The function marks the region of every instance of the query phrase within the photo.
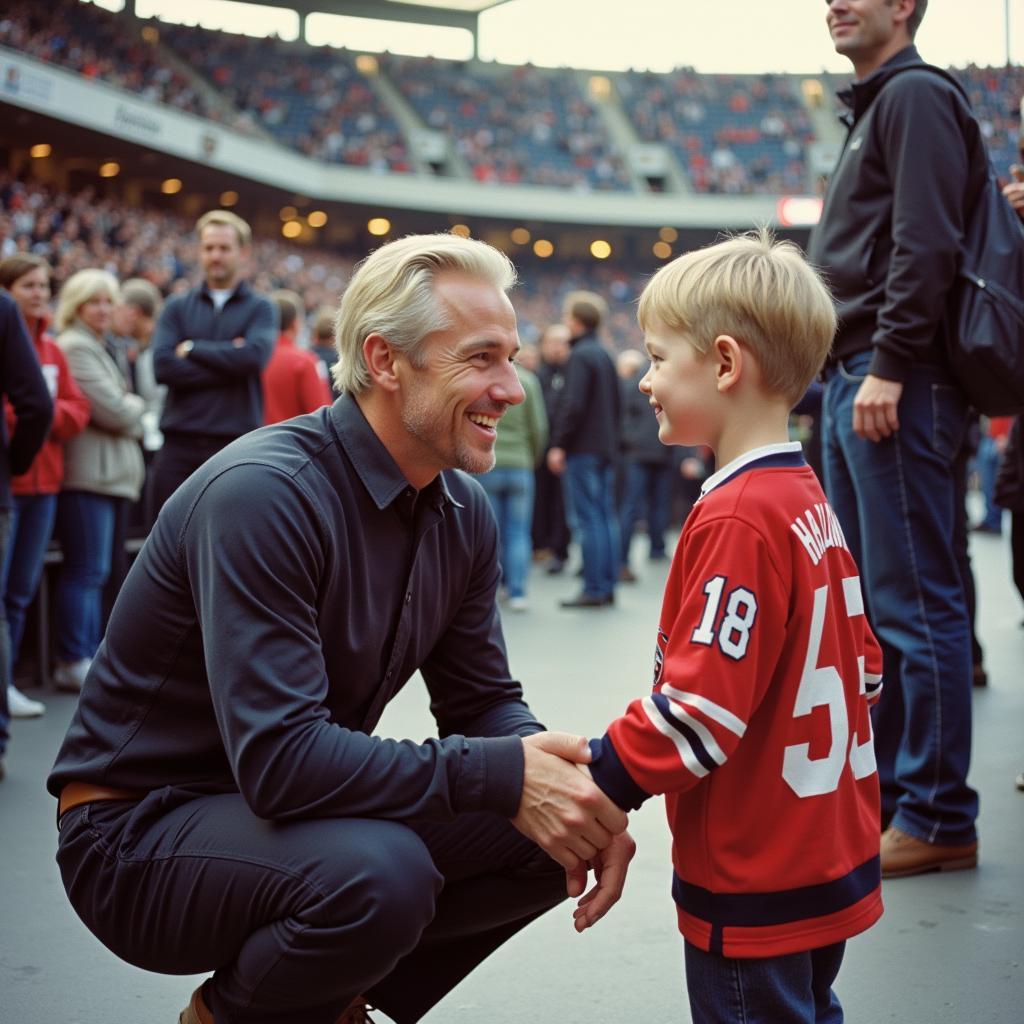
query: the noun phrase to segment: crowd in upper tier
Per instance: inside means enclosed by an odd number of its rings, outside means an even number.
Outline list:
[[[319,160],[397,174],[417,170],[404,130],[373,76],[362,71],[349,51],[152,22],[135,22],[78,0],[54,0],[44,6],[17,0],[0,13],[0,44],[140,96],[272,140]],[[378,62],[379,73],[408,107],[413,121],[441,134],[453,154],[448,169],[487,183],[543,185],[577,190],[623,191],[641,187],[581,76],[568,69],[544,69],[384,55]],[[682,68],[667,74],[632,72],[610,75],[612,104],[621,106],[638,142],[664,144],[693,192],[731,194],[804,192],[815,186],[808,178],[807,146],[816,138],[795,77],[783,75],[709,75]],[[1015,67],[988,69],[970,67],[956,72],[968,89],[1001,176],[1018,157],[1018,103],[1024,89],[1024,71]]]

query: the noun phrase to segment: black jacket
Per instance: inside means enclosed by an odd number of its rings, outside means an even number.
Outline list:
[[[915,362],[942,363],[942,318],[961,253],[966,214],[985,180],[986,164],[978,126],[966,102],[954,86],[929,70],[902,72],[887,86],[897,67],[924,63],[913,46],[903,50],[872,74],[839,95],[851,110],[845,119],[849,135],[827,191],[821,219],[811,236],[807,255],[825,273],[837,301],[840,324],[831,360],[874,349],[870,372],[885,379],[904,381]]]
[[[255,813],[267,819],[344,816],[443,821],[460,812],[483,810],[514,816],[520,801],[523,773],[522,735],[540,730],[509,671],[496,598],[499,579],[496,524],[482,486],[464,473],[447,471],[418,493],[412,489],[350,395],[328,407],[251,433],[217,453],[185,482],[163,508],[121,591],[48,784],[54,796],[72,779],[149,792],[158,806],[188,792],[240,792]],[[371,736],[384,707],[418,669],[426,686],[441,738],[415,743]]]
[[[674,447],[662,444],[659,435],[659,424],[650,403],[650,397],[639,390],[639,383],[647,372],[644,366],[629,380],[621,380],[622,402],[622,454],[631,461],[649,465],[671,466],[675,460]]]
[[[153,365],[157,381],[169,387],[159,427],[165,432],[235,438],[263,424],[263,394],[260,374],[272,355],[277,336],[278,313],[271,301],[243,281],[218,312],[205,284],[168,300],[162,311],[153,338]],[[193,349],[184,359],[175,355],[175,347],[184,340],[193,340]],[[237,337],[245,337],[245,345],[236,348],[231,342]]]
[[[48,435],[53,413],[53,402],[32,343],[16,303],[6,294],[0,293],[0,508],[9,508],[11,504],[10,477],[25,474]],[[3,406],[6,401],[10,402],[16,417],[15,429],[8,445],[6,433],[6,411]]]
[[[616,458],[619,448],[620,402],[620,382],[611,357],[593,334],[585,334],[572,342],[570,356],[565,368],[565,381],[551,433],[550,446],[564,449],[567,455],[596,454],[611,460]]]

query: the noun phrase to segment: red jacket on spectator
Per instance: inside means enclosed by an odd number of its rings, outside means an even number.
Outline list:
[[[64,475],[64,445],[84,429],[90,418],[90,404],[75,382],[69,370],[63,353],[51,336],[46,331],[49,321],[42,319],[37,323],[32,341],[51,395],[54,401],[54,413],[49,435],[26,473],[11,478],[11,490],[14,495],[33,495],[54,494],[60,491]],[[7,411],[9,430],[16,419],[9,405]]]
[[[321,360],[312,353],[297,347],[289,334],[281,334],[278,339],[273,354],[263,372],[264,424],[271,424],[313,411],[332,402],[332,396]]]

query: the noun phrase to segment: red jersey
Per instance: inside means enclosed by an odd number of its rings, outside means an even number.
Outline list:
[[[331,404],[333,399],[322,361],[312,353],[296,346],[288,336],[282,334],[278,339],[273,353],[262,374],[264,401],[264,424],[271,424],[314,411],[324,405]]]
[[[777,444],[749,452],[710,477],[682,532],[666,587],[657,644],[653,694],[634,702],[592,747],[594,780],[624,809],[636,807],[651,794],[665,793],[673,841],[674,893],[682,935],[699,948],[732,957],[766,957],[807,950],[841,941],[869,927],[881,915],[879,790],[868,709],[880,693],[882,656],[866,620],[858,572],[839,524],[798,444]]]

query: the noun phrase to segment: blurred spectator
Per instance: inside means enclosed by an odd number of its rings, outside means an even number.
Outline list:
[[[982,519],[971,527],[974,531],[996,535],[1002,534],[1002,509],[994,500],[995,485],[1000,459],[1006,443],[1013,417],[998,417],[996,418],[982,418],[981,429],[975,461],[977,470],[978,488],[984,503]]]
[[[623,490],[618,508],[621,543],[620,579],[629,583],[637,579],[630,565],[630,550],[635,529],[640,520],[645,523],[649,540],[649,559],[656,562],[666,558],[666,532],[669,520],[676,459],[674,448],[660,443],[659,426],[648,397],[639,390],[639,384],[647,371],[647,360],[641,351],[631,349],[619,354],[616,364],[622,383],[622,447]]]
[[[594,293],[576,292],[565,298],[564,315],[571,339],[565,386],[552,430],[552,446],[547,454],[548,469],[557,474],[565,473],[566,500],[583,559],[583,590],[576,596],[560,603],[563,608],[596,608],[614,604],[614,593],[619,574],[620,548],[614,498],[614,468],[619,446],[621,397],[619,382],[612,359],[598,339],[597,332],[608,311],[605,301]]]
[[[271,302],[244,281],[244,270],[250,254],[251,231],[247,223],[231,211],[215,210],[204,214],[196,224],[204,283],[185,293],[172,296],[161,311],[153,342],[155,376],[168,390],[160,427],[165,440],[152,465],[150,499],[154,516],[182,482],[208,458],[236,438],[263,423],[263,393],[260,375],[272,354],[277,328],[277,311]]]
[[[123,283],[112,314],[113,333],[121,339],[128,355],[130,377],[129,382],[133,391],[146,401],[146,409],[143,419],[143,448],[145,453],[153,453],[162,446],[162,435],[158,429],[167,388],[156,381],[151,343],[156,324],[163,302],[159,290],[145,278],[132,278]]]
[[[10,532],[11,507],[10,476],[26,472],[44,441],[50,428],[53,408],[47,385],[19,311],[13,299],[0,292],[0,401],[5,415],[0,416],[0,560],[6,561]],[[0,685],[0,781],[5,775],[4,757],[9,737],[9,712],[6,686]],[[9,634],[5,620],[0,623],[0,678],[5,681],[11,678]],[[7,402],[14,408],[15,426],[9,441],[6,419]],[[0,617],[4,607],[0,603]]]
[[[298,347],[297,340],[303,326],[301,298],[293,292],[279,289],[269,296],[277,307],[280,332],[272,355],[262,375],[264,402],[264,424],[276,423],[309,412],[332,402],[332,396],[322,361],[313,353]]]
[[[145,401],[130,392],[122,373],[105,347],[118,289],[116,278],[103,270],[83,270],[72,276],[59,292],[55,323],[59,342],[73,377],[90,402],[91,416],[85,430],[67,443],[64,486],[58,501],[57,532],[64,555],[56,592],[57,631],[57,662],[53,679],[58,688],[73,692],[80,690],[101,637],[103,591],[110,572],[119,505],[139,498],[145,474],[140,444]]]
[[[552,472],[547,466],[546,457],[537,467],[535,475],[535,498],[533,528],[533,546],[538,557],[548,559],[546,569],[549,574],[556,575],[562,571],[568,558],[568,548],[571,537],[566,516],[562,477]],[[542,332],[538,348],[540,359],[537,374],[542,390],[549,427],[556,420],[559,401],[565,382],[565,367],[569,357],[569,328],[562,324],[552,324]]]
[[[534,470],[546,450],[548,425],[541,386],[535,374],[517,363],[516,371],[525,393],[524,402],[507,407],[497,426],[494,469],[478,477],[488,496],[498,524],[502,581],[511,611],[520,612],[528,609],[526,588],[531,558],[531,531],[534,503]]]
[[[11,674],[0,682],[6,685],[11,717],[34,717],[43,713],[46,706],[25,696],[13,684],[13,666],[17,663],[24,631],[26,612],[38,589],[56,514],[57,498],[64,476],[65,444],[84,430],[90,415],[89,403],[72,378],[63,353],[49,333],[50,267],[41,257],[27,254],[12,256],[0,262],[0,287],[6,288],[22,313],[54,407],[53,420],[47,437],[27,472],[10,479],[14,503],[10,523],[10,538],[7,556],[3,562],[2,589],[9,638]],[[14,411],[8,410],[8,428],[14,426]]]
[[[337,397],[340,393],[335,383],[333,371],[338,358],[338,352],[335,344],[334,327],[336,308],[329,306],[323,306],[313,315],[310,327],[311,350],[321,361],[333,397]]]

